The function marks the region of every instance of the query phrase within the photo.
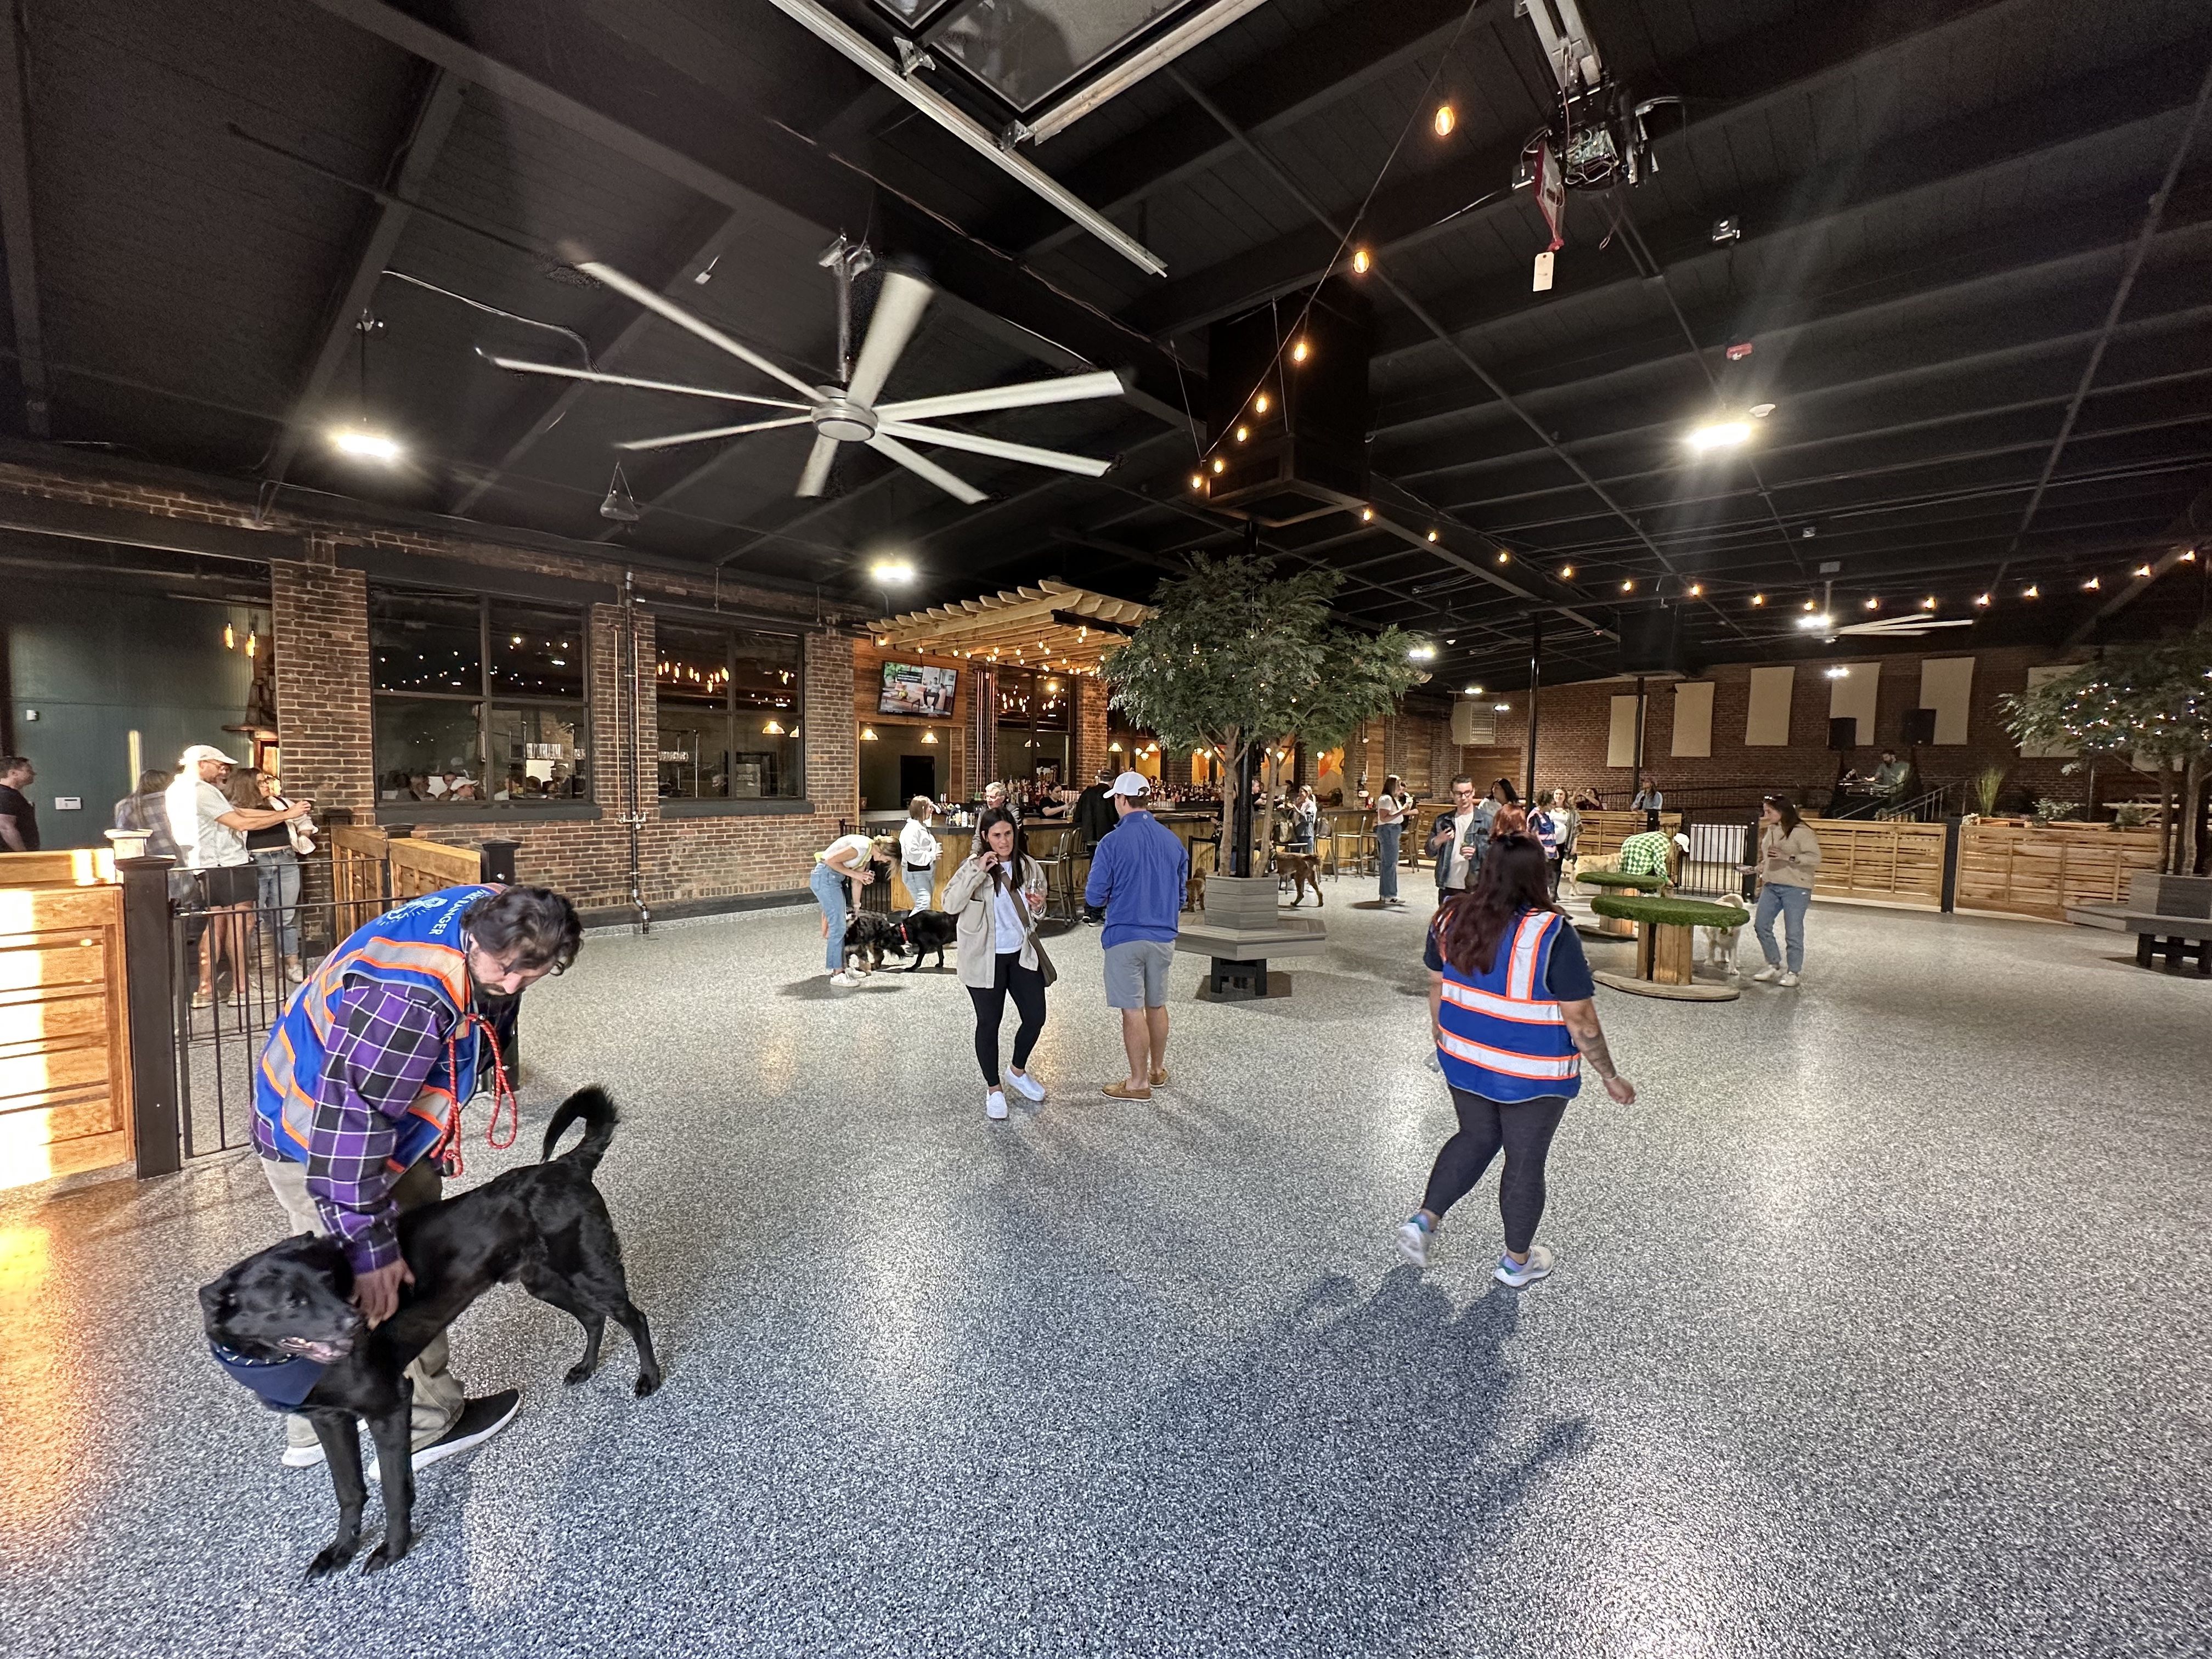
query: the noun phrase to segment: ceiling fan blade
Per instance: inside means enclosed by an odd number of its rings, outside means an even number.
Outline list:
[[[867,441],[868,447],[912,471],[968,505],[986,500],[986,494],[893,438],[886,435],[879,429],[876,436]]]
[[[817,436],[801,475],[795,494],[802,497],[818,497],[823,493],[840,441],[826,436]]]
[[[812,406],[809,404],[592,371],[577,370],[562,366],[494,356],[489,361],[503,369],[606,385],[659,391],[708,398],[801,410]]]
[[[1093,477],[1102,476],[1114,465],[1112,462],[907,422],[883,422],[878,430],[894,438],[931,443],[988,456],[1044,466]]]
[[[575,266],[597,281],[723,350],[778,380],[811,401],[817,396],[817,390],[757,352],[735,340],[655,291],[633,281],[612,267],[596,261],[587,261]]]
[[[769,429],[805,425],[811,423],[811,415],[801,415],[726,427],[698,430],[653,438],[622,441],[614,446],[618,449],[633,452],[657,450]]]
[[[913,400],[883,406],[876,411],[880,417],[901,422],[1002,409],[1035,406],[1121,395],[1125,389],[1118,375],[1106,370]]]
[[[871,321],[848,389],[850,398],[863,404],[872,404],[915,331],[933,292],[927,283],[896,270],[884,275]]]

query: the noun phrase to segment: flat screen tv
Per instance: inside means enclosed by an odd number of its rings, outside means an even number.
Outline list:
[[[884,665],[878,712],[884,714],[900,714],[933,719],[949,719],[953,715],[957,670],[887,661]]]

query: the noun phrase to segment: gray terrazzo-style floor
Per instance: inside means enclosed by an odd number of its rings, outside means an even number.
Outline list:
[[[2136,969],[2120,937],[2045,925],[1816,906],[1806,987],[1692,1006],[1599,993],[1616,1055],[1643,1095],[1632,1109],[1587,1091],[1559,1134],[1545,1228],[1560,1272],[1522,1293],[1493,1283],[1495,1175],[1450,1220],[1425,1276],[1398,1265],[1389,1243],[1450,1122],[1442,1080],[1424,1066],[1423,915],[1355,909],[1350,879],[1330,885],[1331,951],[1264,1006],[1195,1003],[1196,963],[1176,968],[1173,1086],[1133,1105],[1094,1092],[1121,1064],[1092,932],[1068,936],[1036,1069],[1054,1097],[997,1126],[982,1118],[965,998],[950,973],[824,988],[812,912],[770,912],[640,939],[601,937],[526,1005],[527,1144],[565,1089],[603,1080],[627,1115],[601,1173],[670,1380],[639,1402],[625,1340],[588,1384],[563,1389],[576,1327],[513,1288],[495,1291],[456,1327],[453,1364],[477,1390],[520,1386],[524,1413],[499,1440],[421,1477],[416,1553],[394,1573],[299,1583],[334,1516],[326,1474],[280,1469],[277,1425],[207,1360],[193,1289],[282,1227],[250,1158],[0,1209],[0,1651],[27,1655],[628,1654],[1765,1656],[2206,1654],[2212,1579],[2207,1449],[2212,985]],[[471,1182],[525,1155],[487,1153],[471,1124]]]

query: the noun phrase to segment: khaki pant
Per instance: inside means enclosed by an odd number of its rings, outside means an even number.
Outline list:
[[[460,1417],[465,1401],[462,1387],[447,1371],[447,1344],[441,1331],[405,1369],[412,1385],[411,1444],[417,1449],[441,1437]],[[307,1165],[291,1159],[259,1159],[264,1175],[295,1231],[326,1232],[319,1211],[306,1188]],[[390,1194],[402,1212],[440,1200],[442,1182],[437,1168],[427,1158],[409,1167],[393,1184]],[[306,1446],[320,1443],[312,1425],[300,1414],[287,1413],[285,1422],[288,1445]]]

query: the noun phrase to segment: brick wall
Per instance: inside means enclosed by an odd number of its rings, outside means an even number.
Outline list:
[[[1079,675],[1074,680],[1074,720],[1070,781],[1079,787],[1088,787],[1097,770],[1109,768],[1119,757],[1108,754],[1109,733],[1108,702],[1111,690],[1103,681]]]
[[[257,525],[248,507],[185,490],[0,465],[0,490],[270,532],[277,549],[294,551],[306,538],[307,560],[271,559],[271,605],[277,709],[287,786],[325,805],[351,808],[358,823],[376,819],[366,576],[335,562],[340,545],[368,545],[504,570],[606,583],[609,568],[580,557],[276,511]],[[648,906],[803,889],[817,852],[857,810],[853,646],[848,632],[820,627],[811,611],[791,621],[805,635],[805,785],[811,811],[664,817],[653,765],[641,768],[637,824],[641,885]],[[473,845],[497,837],[518,842],[517,869],[524,879],[559,888],[586,910],[622,909],[629,901],[629,720],[617,647],[620,606],[599,604],[588,613],[592,788],[600,816],[592,821],[535,819],[521,810],[472,822],[422,824],[416,833],[447,844]],[[639,732],[648,752],[658,752],[653,616],[643,606],[638,617]],[[713,593],[712,584],[682,574],[638,571],[636,585],[647,606],[655,597],[701,604]],[[725,587],[722,597],[756,611],[790,611],[790,596]],[[383,818],[401,821],[410,804],[384,804]]]

